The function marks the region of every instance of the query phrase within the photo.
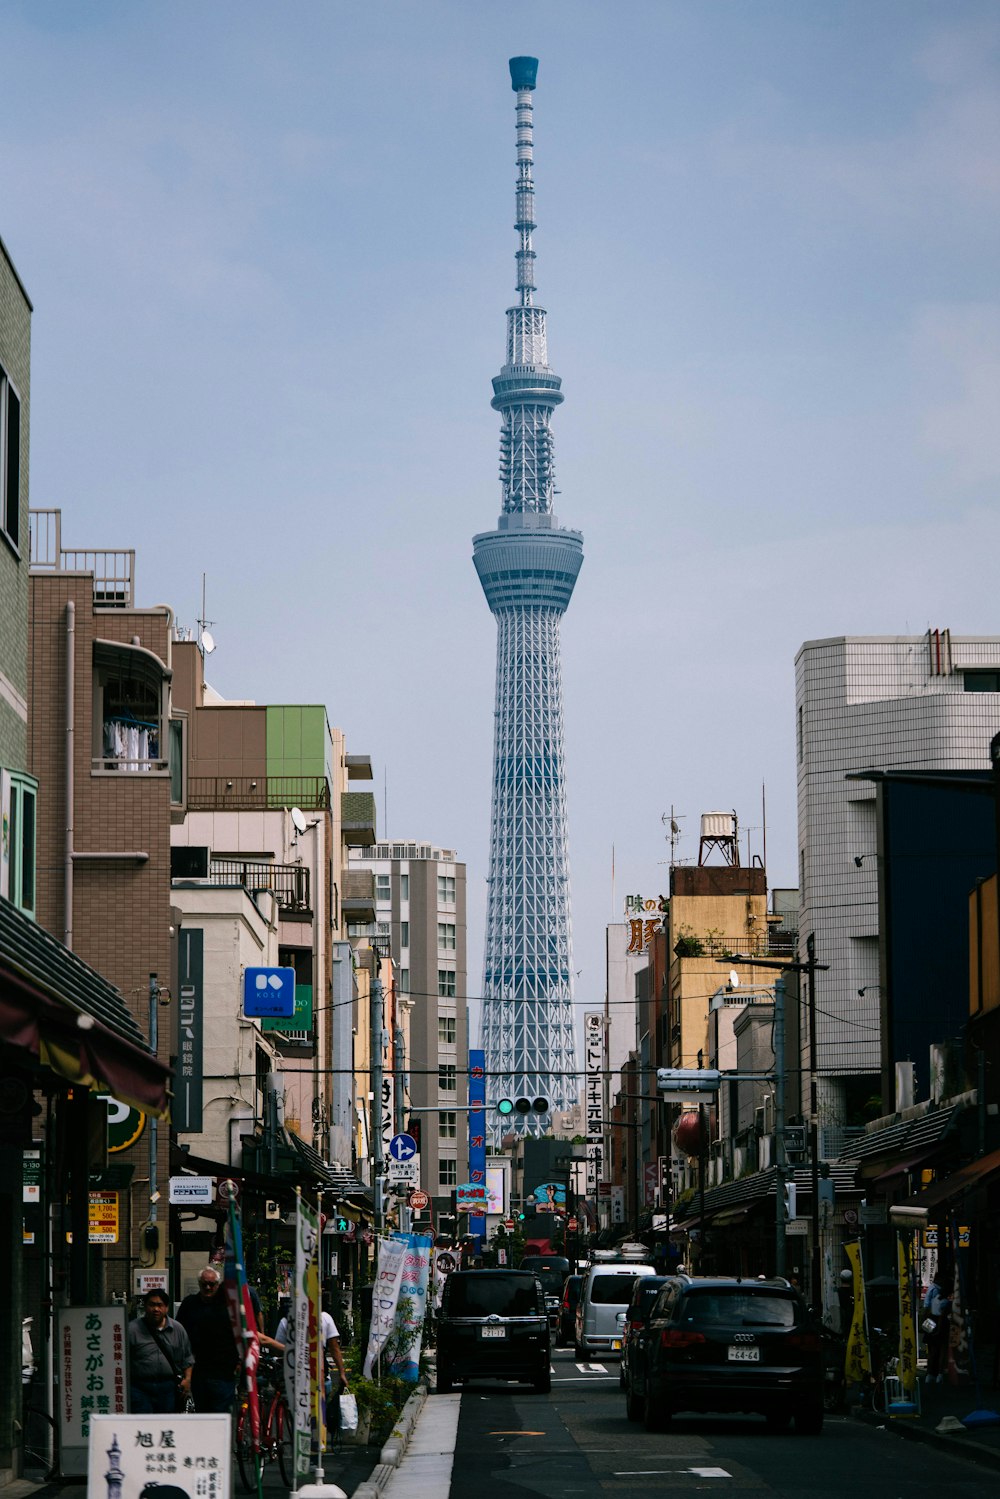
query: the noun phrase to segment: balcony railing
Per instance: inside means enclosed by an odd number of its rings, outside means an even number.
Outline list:
[[[674,957],[697,957],[724,958],[739,954],[756,957],[794,958],[796,947],[794,938],[786,933],[774,934],[767,932],[729,935],[713,930],[701,932],[682,930],[674,939]]]
[[[78,571],[94,573],[94,606],[109,608],[132,608],[134,595],[135,549],[67,549],[61,545],[61,511],[57,509],[30,509],[29,514],[29,549],[30,568],[38,572]]]
[[[267,890],[275,894],[281,911],[310,911],[310,871],[302,866],[273,863],[269,861],[213,858],[210,867],[210,880],[216,884],[240,886],[251,891]]]
[[[279,810],[296,806],[303,810],[327,810],[330,805],[330,791],[325,777],[215,777],[189,777],[187,795],[187,806],[190,811],[241,810]]]

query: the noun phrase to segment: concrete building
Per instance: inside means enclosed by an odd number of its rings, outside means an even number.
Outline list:
[[[841,637],[805,642],[796,656],[796,736],[802,951],[812,935],[817,960],[831,966],[816,976],[817,1034],[821,1155],[838,1155],[844,1127],[862,1124],[870,1097],[880,1091],[881,1053],[877,793],[874,781],[847,779],[851,774],[872,770],[987,770],[991,737],[1000,727],[1000,636],[952,637],[949,631],[930,630],[925,635],[863,638]],[[808,1036],[803,1028],[802,1057],[807,1057]]]
[[[409,1042],[398,1075],[408,1077],[407,1096],[413,1120],[420,1121],[421,1187],[429,1194],[434,1215],[451,1215],[453,1187],[468,1180],[468,1015],[466,939],[466,869],[454,851],[415,841],[391,841],[350,850],[349,880],[368,872],[375,879],[374,922],[352,922],[348,932],[356,941],[371,936],[387,945],[394,961],[400,1013],[408,1012]],[[407,1120],[396,1118],[400,1129]]]

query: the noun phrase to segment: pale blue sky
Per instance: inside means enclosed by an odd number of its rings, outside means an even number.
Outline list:
[[[554,419],[560,520],[584,532],[586,563],[563,632],[578,1002],[600,1003],[614,843],[620,896],[665,885],[664,810],[685,813],[683,855],[695,854],[698,814],[730,806],[755,825],[766,782],[771,883],[796,880],[792,659],[801,640],[833,634],[1000,630],[996,598],[1000,448],[1000,10],[992,0],[739,0],[363,3],[6,3],[0,12],[0,231],[34,301],[31,502],[62,508],[67,546],[136,546],[140,603],[169,602],[186,625],[197,619],[203,570],[217,647],[210,678],[228,697],[325,702],[355,752],[371,752],[391,833],[455,846],[470,866],[470,990],[479,990],[489,808],[495,631],[471,565],[471,535],[496,523],[498,419],[488,406],[514,283],[514,114],[506,58],[526,51],[541,58],[536,102],[537,280],[566,401]]]

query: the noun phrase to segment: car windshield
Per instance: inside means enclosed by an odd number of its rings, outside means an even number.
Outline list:
[[[540,1270],[535,1272],[546,1294],[558,1296],[562,1289],[565,1277],[560,1270]]]
[[[447,1315],[459,1317],[480,1317],[494,1315],[505,1317],[532,1316],[538,1313],[537,1295],[533,1280],[519,1278],[515,1280],[503,1275],[484,1275],[465,1278],[452,1278],[448,1287]]]
[[[647,1320],[651,1309],[660,1292],[662,1281],[641,1285],[635,1298],[630,1308],[630,1314],[636,1319]]]
[[[618,1305],[626,1308],[630,1300],[635,1279],[627,1274],[606,1274],[595,1276],[591,1284],[590,1295],[591,1303],[595,1305]]]
[[[716,1289],[711,1291],[690,1292],[686,1300],[681,1320],[704,1325],[791,1327],[795,1325],[796,1303],[791,1297],[749,1291],[745,1289],[723,1290]]]

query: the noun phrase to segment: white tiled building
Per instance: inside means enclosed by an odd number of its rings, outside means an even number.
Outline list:
[[[805,642],[796,657],[796,728],[801,952],[810,933],[815,935],[817,961],[831,966],[816,976],[817,1036],[821,1125],[831,1131],[830,1146],[836,1149],[835,1126],[842,1121],[851,1084],[878,1092],[880,1069],[877,844],[874,783],[844,779],[850,772],[878,769],[988,769],[990,739],[1000,728],[1000,637],[951,637],[949,632],[932,630],[923,636],[841,637]],[[808,1038],[803,1024],[803,1066]]]

